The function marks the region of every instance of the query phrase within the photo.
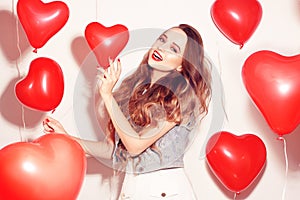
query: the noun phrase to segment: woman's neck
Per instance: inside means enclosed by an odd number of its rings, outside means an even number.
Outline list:
[[[170,72],[155,70],[153,70],[152,73],[150,85],[150,87],[155,83],[161,78],[166,76],[166,75],[170,73]]]

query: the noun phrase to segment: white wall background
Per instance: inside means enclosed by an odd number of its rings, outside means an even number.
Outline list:
[[[111,26],[115,24],[123,24],[130,30],[149,28],[165,29],[180,23],[188,23],[197,28],[202,35],[207,53],[215,65],[223,82],[225,103],[224,107],[229,118],[224,124],[222,129],[229,131],[237,135],[252,133],[258,135],[264,142],[267,148],[267,163],[264,170],[253,184],[237,198],[250,200],[271,199],[275,200],[279,199],[294,200],[299,198],[300,178],[300,128],[285,136],[287,143],[287,154],[289,163],[288,176],[285,175],[285,160],[282,142],[276,140],[277,135],[272,132],[262,116],[251,101],[242,83],[241,70],[243,63],[248,56],[257,51],[265,49],[287,56],[299,54],[300,50],[300,0],[260,0],[263,10],[262,20],[252,36],[242,49],[225,38],[217,29],[210,17],[210,9],[215,0],[187,0],[183,1],[175,0],[153,0],[149,1],[133,0],[120,1],[114,0],[91,0],[87,1],[71,0],[64,0],[70,10],[70,16],[66,25],[39,50],[37,54],[33,53],[24,33],[21,28],[17,29],[16,0],[1,0],[0,5],[0,110],[0,148],[14,142],[20,141],[20,134],[31,139],[43,134],[41,122],[44,116],[48,114],[60,120],[68,131],[75,135],[79,133],[74,118],[73,95],[80,68],[90,51],[84,39],[84,31],[87,24],[95,20],[106,26]],[[59,63],[64,73],[65,79],[65,93],[61,103],[53,114],[26,110],[22,113],[21,107],[14,94],[14,85],[18,79],[18,67],[22,76],[26,75],[30,62],[35,58],[44,56],[50,57]],[[218,181],[210,171],[204,159],[199,158],[205,137],[205,133],[197,137],[186,156],[186,169],[199,199],[233,199],[233,193],[227,190]],[[88,170],[81,190],[78,199],[82,200],[109,199],[109,183],[111,170],[95,160],[88,158]],[[142,58],[132,56],[126,60],[133,59],[137,63]],[[18,44],[21,49],[21,56],[18,56]],[[281,196],[285,189],[285,197]],[[124,62],[122,68],[127,68]]]

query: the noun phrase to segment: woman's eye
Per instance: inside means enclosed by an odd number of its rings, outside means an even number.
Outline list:
[[[170,48],[171,50],[172,51],[175,53],[178,53],[178,50],[176,48],[172,47]]]
[[[163,37],[159,37],[158,40],[161,42],[165,42],[165,39]]]

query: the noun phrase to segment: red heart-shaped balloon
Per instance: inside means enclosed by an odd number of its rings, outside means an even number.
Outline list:
[[[32,142],[19,142],[8,145],[0,150],[0,199],[7,200],[60,200],[64,199],[73,200],[77,197],[81,188],[84,178],[86,170],[86,160],[84,151],[78,143],[66,135],[60,134],[47,134],[39,138]]]
[[[97,22],[93,22],[88,24],[85,30],[85,37],[90,47],[93,51],[95,55],[100,66],[106,69],[109,65],[109,58],[113,60],[116,58],[126,45],[129,39],[129,34],[128,29],[124,25],[118,24],[111,27],[107,27]]]
[[[59,65],[53,60],[49,58],[41,57],[32,61],[30,65],[29,71],[26,77],[17,82],[15,86],[15,92],[16,96],[21,103],[30,108],[35,110],[44,111],[50,111],[55,109],[60,103],[62,99],[64,91],[64,79],[62,71]]]
[[[252,35],[256,29],[262,17],[262,8],[260,4],[257,0],[245,0],[241,1],[237,0],[216,0],[212,6],[211,11],[211,16],[213,21],[222,34],[223,34],[232,42],[239,45],[242,48],[244,44]]]
[[[46,3],[41,2],[43,1],[37,0],[19,0],[17,4],[17,13],[20,21],[24,29],[30,43],[35,49],[40,48],[45,45],[45,43],[63,27],[66,23],[69,17],[69,10],[67,6],[64,2],[57,1]]]
[[[287,134],[291,132],[299,125],[300,121],[300,55],[292,56],[289,57],[281,55],[271,51],[263,50],[254,53],[247,58],[243,66],[242,75],[244,84],[251,98],[260,111],[271,128],[276,134],[281,135]]]
[[[246,134],[238,136],[231,133],[224,131],[220,131],[222,132],[215,133],[209,140],[206,147],[206,156],[209,167],[224,186],[231,191],[238,193],[246,189],[254,180],[258,176],[262,169],[265,164],[266,158],[266,148],[262,140],[258,136],[251,134]]]

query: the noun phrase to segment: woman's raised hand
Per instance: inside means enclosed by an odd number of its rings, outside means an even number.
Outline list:
[[[101,81],[101,83],[99,87],[99,91],[102,97],[102,98],[106,95],[111,95],[112,93],[112,91],[115,85],[119,79],[121,72],[121,64],[119,58],[117,61],[113,61],[110,59],[109,58],[110,65],[99,77]]]
[[[58,133],[67,134],[67,133],[64,128],[59,121],[56,120],[50,117],[46,117],[43,121],[44,133],[54,133],[52,132]]]

